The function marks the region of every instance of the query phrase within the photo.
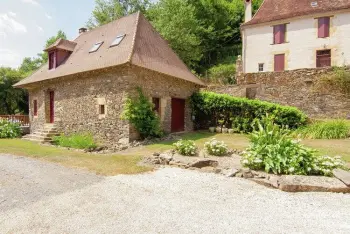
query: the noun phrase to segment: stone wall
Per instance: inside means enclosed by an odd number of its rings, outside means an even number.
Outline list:
[[[57,79],[49,80],[41,83],[29,90],[30,104],[31,132],[41,129],[45,123],[49,122],[48,115],[49,103],[48,92],[51,90],[55,92],[55,122],[60,132],[67,134],[78,132],[86,132],[91,133],[104,144],[108,145],[129,143],[128,142],[138,137],[135,131],[128,123],[120,118],[126,98],[136,92],[136,87],[141,87],[146,95],[150,97],[159,97],[161,100],[161,120],[163,128],[167,133],[171,131],[171,97],[187,99],[194,92],[200,88],[192,83],[133,66],[127,65],[126,66],[81,74]],[[187,100],[186,105],[185,131],[191,131],[193,128],[190,106]],[[37,100],[38,104],[38,117],[33,117],[33,100]],[[99,115],[99,105],[105,104],[105,115]]]
[[[319,83],[321,77],[329,75],[333,73],[332,68],[327,69],[304,69],[281,72],[270,72],[241,74],[237,75],[238,86],[212,86],[207,88],[208,90],[220,93],[226,93],[235,96],[244,97],[278,103],[284,105],[296,106],[302,110],[311,117],[316,118],[346,118],[350,116],[350,97],[341,93],[335,89],[329,88],[320,88]]]

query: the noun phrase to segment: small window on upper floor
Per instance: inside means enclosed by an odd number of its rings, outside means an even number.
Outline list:
[[[264,70],[264,63],[259,63],[258,66],[258,70],[259,72],[263,72]]]
[[[110,46],[111,47],[113,47],[119,45],[124,38],[125,36],[125,34],[120,34],[122,35],[118,35],[115,40],[114,40]]]
[[[50,52],[49,53],[49,57],[48,55],[49,59],[49,70],[56,68],[56,52],[54,51]]]
[[[318,18],[318,38],[326,38],[330,36],[330,17],[320,17],[322,18]]]
[[[101,115],[105,115],[105,105],[99,105],[99,114]]]
[[[90,49],[89,53],[91,53],[95,52],[100,48],[103,43],[103,41],[101,42],[99,42],[93,45],[94,46]]]
[[[286,42],[286,24],[279,24],[281,25],[277,25],[273,26],[273,38],[274,36],[273,44],[281,44]]]
[[[33,115],[36,116],[38,115],[38,111],[37,100],[34,100],[33,103],[33,113],[34,111]]]

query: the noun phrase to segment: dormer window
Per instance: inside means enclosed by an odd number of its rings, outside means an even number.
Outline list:
[[[103,43],[103,41],[101,42],[95,43],[91,49],[90,49],[89,53],[91,53],[95,52],[100,48]]]
[[[56,63],[56,51],[52,51],[50,52],[49,53],[49,57],[48,55],[49,59],[49,70],[54,69],[55,69],[57,64]]]

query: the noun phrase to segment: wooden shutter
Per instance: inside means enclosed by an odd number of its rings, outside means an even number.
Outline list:
[[[285,55],[283,54],[279,54],[274,56],[274,71],[278,72],[279,71],[284,71],[285,69]]]
[[[331,50],[323,50],[321,51],[317,51],[317,55],[316,64],[317,68],[326,67],[330,67],[331,65]]]
[[[56,67],[56,52],[50,52],[49,55],[49,69],[57,68]]]
[[[37,116],[38,107],[37,106],[37,100],[34,100],[33,103],[33,108],[34,116]]]
[[[320,38],[324,38],[329,37],[330,33],[330,17],[323,17],[318,19],[318,37]]]
[[[282,25],[275,25],[274,28],[274,44],[280,44],[285,42],[286,26],[285,24],[280,24]]]

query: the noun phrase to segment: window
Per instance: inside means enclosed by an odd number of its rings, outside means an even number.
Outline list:
[[[152,98],[152,101],[154,105],[154,109],[153,109],[157,114],[158,112],[159,117],[161,113],[160,112],[160,98]]]
[[[99,105],[99,114],[101,115],[105,115],[105,105]]]
[[[258,66],[258,71],[260,72],[264,71],[264,63],[259,63]]]
[[[110,46],[111,47],[113,47],[119,45],[124,38],[125,36],[125,34],[121,34],[123,35],[118,35],[115,40],[114,40]]]
[[[50,52],[49,53],[49,70],[56,68],[56,52],[54,51]]]
[[[330,17],[321,17],[323,18],[318,18],[318,38],[326,38],[330,36]]]
[[[276,44],[281,44],[286,42],[286,24],[282,24],[280,25],[275,25],[273,28],[274,39],[273,43]]]
[[[274,56],[274,71],[278,72],[280,71],[284,71],[285,69],[285,54],[278,54]]]
[[[89,53],[91,53],[95,52],[100,48],[103,43],[103,41],[101,42],[99,42],[93,45],[94,46],[90,49]]]
[[[33,108],[34,116],[37,116],[38,115],[38,111],[37,100],[34,100],[33,103]]]
[[[317,68],[326,67],[330,67],[331,65],[331,50],[319,50],[321,51],[317,51],[316,60],[316,66]]]

